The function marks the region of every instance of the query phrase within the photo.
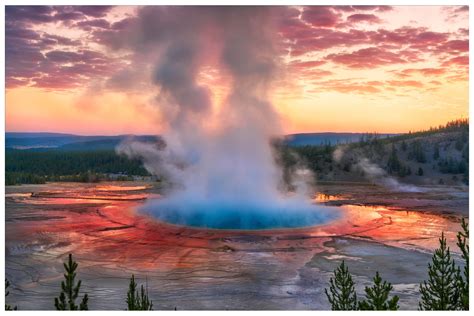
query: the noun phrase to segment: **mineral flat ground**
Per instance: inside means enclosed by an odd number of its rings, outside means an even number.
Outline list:
[[[200,229],[176,226],[161,222],[137,210],[149,198],[160,198],[160,189],[155,183],[119,182],[96,184],[55,183],[6,187],[6,276],[12,284],[8,301],[23,310],[54,310],[54,297],[59,295],[63,271],[62,265],[70,252],[79,264],[78,275],[83,284],[81,290],[89,294],[89,309],[124,310],[129,279],[133,273],[140,283],[146,284],[155,309],[200,310],[289,310],[330,309],[324,291],[334,270],[343,258],[356,279],[358,296],[363,296],[363,290],[377,271],[394,286],[394,293],[400,296],[400,309],[417,309],[419,283],[427,278],[427,264],[430,260],[432,251],[437,247],[440,234],[444,231],[455,258],[459,261],[459,253],[455,244],[460,218],[468,216],[468,187],[427,186],[424,193],[394,193],[377,186],[349,184],[318,184],[314,202],[340,207],[341,215],[338,219],[323,225],[307,228],[252,231]]]

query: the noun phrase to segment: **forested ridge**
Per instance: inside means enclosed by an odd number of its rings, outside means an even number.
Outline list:
[[[423,131],[415,132],[389,137],[376,134],[364,134],[358,142],[336,145],[329,143],[318,146],[307,146],[289,147],[282,144],[278,145],[280,155],[280,159],[286,170],[290,170],[296,166],[304,165],[314,172],[318,181],[367,181],[367,177],[358,165],[365,160],[381,169],[389,175],[401,179],[405,182],[421,184],[468,184],[469,174],[469,119],[460,119],[449,122],[445,125]]]
[[[9,185],[25,183],[31,183],[36,184],[48,181],[76,181],[83,182],[98,181],[106,178],[106,174],[119,174],[124,176],[117,180],[125,180],[129,176],[145,176],[149,175],[143,166],[142,162],[138,159],[130,159],[122,155],[118,155],[113,151],[88,151],[84,152],[72,151],[57,151],[53,150],[40,152],[35,151],[23,150],[7,149],[5,154],[6,174],[6,184]]]
[[[276,142],[275,146],[279,162],[284,168],[287,177],[296,166],[304,165],[314,172],[318,181],[367,181],[363,173],[356,168],[361,159],[367,159],[384,170],[391,176],[401,178],[406,182],[422,184],[468,184],[469,166],[469,119],[459,119],[438,127],[422,131],[389,137],[375,134],[364,134],[359,142],[344,144],[332,144],[328,142],[322,145],[290,146],[283,142]],[[64,150],[28,150],[6,149],[6,185],[28,183],[44,183],[48,181],[70,181],[91,182],[110,179],[109,174],[120,175],[114,180],[131,180],[133,176],[150,176],[139,159],[130,159],[111,150],[68,151]],[[343,152],[340,159],[335,159],[335,150]]]

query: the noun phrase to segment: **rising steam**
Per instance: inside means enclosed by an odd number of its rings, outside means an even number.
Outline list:
[[[173,186],[164,198],[150,202],[144,208],[159,218],[173,223],[218,228],[256,229],[260,228],[305,226],[317,224],[334,216],[332,208],[316,206],[304,195],[307,171],[300,170],[296,173],[293,185],[297,192],[290,195],[281,191],[283,174],[281,168],[276,164],[271,139],[283,135],[279,118],[269,99],[272,81],[279,71],[277,36],[274,23],[279,8],[249,7],[157,7],[140,9],[132,37],[134,41],[128,44],[138,50],[145,48],[156,50],[156,62],[153,73],[153,81],[159,88],[158,104],[169,128],[162,136],[167,145],[162,149],[153,145],[134,142],[124,142],[116,150],[132,157],[141,157],[147,170],[156,175],[163,175]],[[199,80],[199,75],[205,65],[214,65],[227,81],[229,91],[223,103],[218,108],[211,101],[211,87],[205,87]]]
[[[366,177],[372,182],[379,185],[385,187],[390,190],[400,192],[423,192],[425,189],[413,185],[401,183],[393,177],[389,176],[386,171],[381,168],[377,165],[371,162],[366,158],[361,158],[357,164],[356,163],[356,168],[361,169]]]
[[[373,183],[384,187],[392,191],[401,192],[424,192],[425,189],[413,185],[400,183],[397,179],[389,175],[388,175],[386,171],[376,164],[372,162],[367,158],[356,154],[356,162],[351,168],[362,171],[366,179]],[[344,145],[343,145],[336,148],[333,153],[333,159],[337,162],[341,162],[344,156],[346,149]]]

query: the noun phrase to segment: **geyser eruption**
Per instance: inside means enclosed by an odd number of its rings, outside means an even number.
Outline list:
[[[158,102],[168,126],[167,132],[162,135],[167,145],[162,149],[153,145],[134,142],[127,142],[120,145],[117,150],[130,156],[142,158],[146,167],[151,173],[164,176],[172,185],[164,197],[148,203],[142,208],[162,220],[176,224],[214,228],[237,229],[255,229],[309,226],[321,223],[335,216],[334,208],[313,205],[307,194],[305,184],[301,177],[306,172],[297,172],[293,184],[297,192],[283,192],[282,169],[277,165],[271,140],[282,135],[279,117],[270,101],[271,84],[279,69],[277,34],[274,24],[279,8],[249,7],[156,7],[139,10],[135,37],[148,45],[152,43],[158,54],[158,61],[154,68],[153,79],[159,88]],[[210,87],[206,88],[200,82],[200,72],[209,64],[216,68],[227,85],[228,94],[218,108],[211,102]]]

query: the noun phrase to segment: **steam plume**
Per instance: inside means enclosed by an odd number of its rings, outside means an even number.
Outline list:
[[[394,178],[388,175],[385,170],[384,170],[377,165],[371,162],[367,158],[363,158],[357,163],[356,167],[362,169],[365,175],[370,181],[374,183],[385,187],[393,191],[402,192],[423,192],[424,190],[416,186],[407,184],[403,184],[398,181]]]
[[[358,156],[356,157],[357,161],[353,167],[363,171],[364,175],[369,181],[373,183],[384,187],[390,190],[398,192],[424,192],[424,189],[421,188],[414,185],[405,184],[401,183],[396,179],[387,174],[387,172],[377,165],[365,157]],[[333,153],[333,158],[336,162],[340,162],[344,156],[346,148],[343,146],[338,146]]]
[[[224,228],[253,228],[306,226],[319,223],[332,216],[328,208],[316,207],[300,194],[289,195],[281,192],[282,171],[275,162],[271,139],[282,134],[279,117],[269,100],[272,80],[278,73],[280,63],[275,42],[277,34],[274,25],[279,8],[257,7],[166,7],[140,11],[137,18],[134,39],[141,39],[140,43],[134,42],[132,48],[153,47],[158,53],[153,79],[160,89],[158,102],[170,127],[163,136],[167,146],[163,149],[134,142],[123,143],[116,149],[120,153],[141,157],[150,173],[163,175],[173,183],[173,189],[162,199],[153,201],[144,207],[159,218],[179,224]],[[206,63],[216,64],[220,72],[229,79],[229,93],[220,110],[215,110],[211,101],[209,89],[199,83],[199,74]],[[303,181],[296,181],[296,186],[300,193],[304,188]],[[299,180],[308,176],[303,171]]]

